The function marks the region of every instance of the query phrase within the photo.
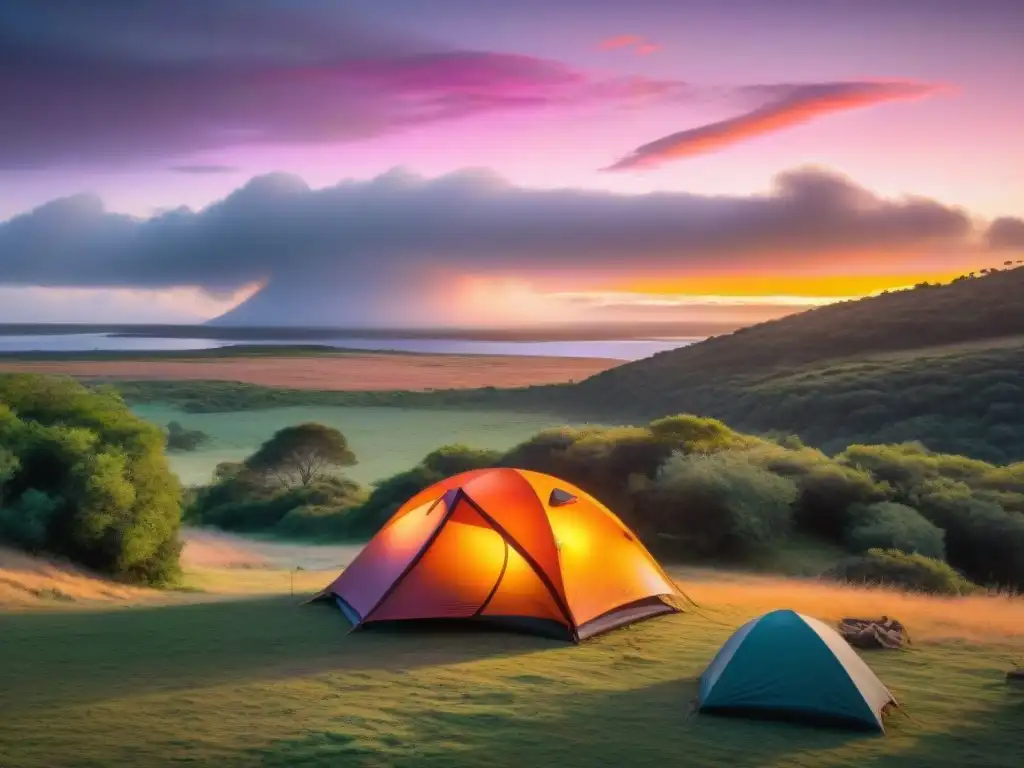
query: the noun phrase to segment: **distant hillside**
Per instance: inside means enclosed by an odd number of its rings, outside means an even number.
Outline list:
[[[997,461],[1024,460],[1024,268],[990,272],[942,286],[929,286],[831,305],[748,328],[602,372],[578,384],[545,393],[564,409],[616,419],[648,419],[681,411],[722,418],[738,429],[791,432],[829,449],[860,441],[922,440],[933,449],[963,453]]]
[[[930,286],[832,305],[755,326],[607,370],[577,384],[538,386],[514,389],[477,389],[389,392],[323,392],[274,389],[230,382],[119,382],[117,386],[131,402],[169,402],[199,413],[301,405],[326,405],[501,409],[548,412],[566,419],[642,423],[661,416],[687,412],[722,419],[735,428],[749,432],[797,434],[808,443],[834,452],[854,443],[921,441],[933,450],[967,455],[995,462],[1024,461],[1024,269],[999,271],[941,286]]]

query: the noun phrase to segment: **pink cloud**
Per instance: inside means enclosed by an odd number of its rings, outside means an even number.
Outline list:
[[[607,51],[631,48],[638,55],[648,55],[661,49],[661,45],[648,40],[642,36],[630,34],[625,34],[604,39],[598,45],[598,49]]]
[[[606,38],[599,43],[599,48],[603,50],[613,50],[643,44],[644,40],[641,36],[627,34]]]
[[[790,86],[767,86],[761,91],[780,94],[763,106],[736,117],[671,134],[642,146],[606,169],[612,171],[655,167],[675,159],[709,153],[737,143],[809,122],[834,113],[873,106],[886,102],[927,97],[939,91],[941,87],[931,84],[901,81],[820,83]],[[756,87],[747,90],[757,91]]]

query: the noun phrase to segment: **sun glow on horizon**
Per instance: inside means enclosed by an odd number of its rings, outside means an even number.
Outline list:
[[[889,291],[906,289],[925,281],[947,283],[964,273],[965,269],[930,273],[851,274],[815,275],[777,273],[773,274],[742,273],[726,274],[705,274],[665,279],[648,278],[608,287],[612,291],[638,294],[713,297],[728,297],[733,300],[757,299],[767,303],[790,303],[786,298],[805,303],[824,303],[859,298]]]

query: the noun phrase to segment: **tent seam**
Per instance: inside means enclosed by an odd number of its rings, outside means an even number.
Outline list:
[[[374,605],[360,619],[358,626],[362,626],[365,622],[396,590],[423,557],[436,540],[448,522],[457,504],[458,499],[462,491],[458,488],[452,502],[448,507],[437,527],[425,541],[423,545],[410,560],[405,568]],[[444,499],[444,495],[432,504],[427,513],[428,514]]]
[[[557,592],[551,580],[528,551],[502,526],[466,493],[460,488],[459,492],[462,496],[494,529],[510,545],[515,548],[517,552],[528,564],[548,590],[565,619],[574,637],[578,642],[577,623],[567,603]]]

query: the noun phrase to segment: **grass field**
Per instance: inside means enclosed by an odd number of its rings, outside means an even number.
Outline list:
[[[480,448],[506,449],[545,428],[565,423],[562,419],[540,415],[497,411],[442,411],[426,409],[339,407],[287,407],[248,412],[201,414],[188,413],[170,406],[153,404],[136,406],[132,409],[142,417],[162,426],[175,419],[188,429],[200,429],[213,439],[195,452],[169,454],[172,468],[186,484],[207,483],[217,462],[243,460],[278,429],[307,421],[315,421],[340,429],[347,437],[360,463],[346,471],[348,475],[361,482],[371,482],[414,466],[429,452],[445,444],[464,443]]]
[[[7,768],[203,765],[232,766],[606,766],[698,765],[703,766],[1019,766],[1024,689],[1003,682],[1008,660],[1024,648],[1024,602],[1003,598],[966,598],[953,601],[709,572],[689,574],[683,584],[702,607],[701,612],[662,618],[617,631],[577,647],[526,636],[476,631],[369,631],[350,634],[340,613],[328,606],[301,606],[289,595],[103,610],[55,610],[0,614],[0,765]],[[699,673],[731,631],[747,618],[782,605],[826,618],[887,612],[907,622],[915,643],[909,651],[868,653],[868,661],[914,719],[890,714],[886,736],[864,736],[837,731],[706,716],[685,719]],[[265,581],[274,571],[235,569],[236,582]]]
[[[577,381],[620,364],[618,360],[537,356],[373,353],[349,351],[331,353],[317,352],[272,356],[250,353],[208,351],[186,357],[179,353],[173,355],[148,353],[93,359],[43,359],[0,357],[0,371],[68,375],[84,380],[226,381],[302,390],[333,391],[353,390],[370,391],[453,389],[458,388],[511,387]]]

